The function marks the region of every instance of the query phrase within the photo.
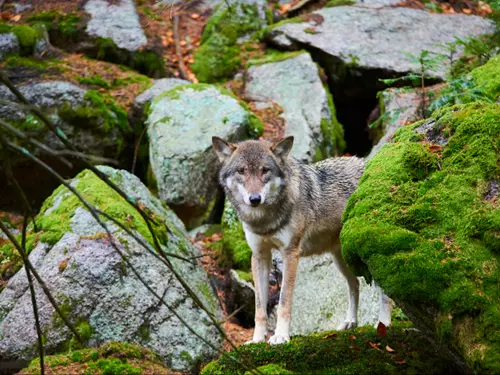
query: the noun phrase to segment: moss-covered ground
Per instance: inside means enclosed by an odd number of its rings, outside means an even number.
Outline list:
[[[256,5],[237,4],[229,8],[215,12],[215,15],[210,18],[202,36],[200,47],[194,56],[195,60],[191,68],[200,82],[204,82],[211,83],[220,81],[225,78],[228,78],[235,74],[242,64],[242,59],[240,55],[242,51],[241,46],[237,43],[239,38],[243,36],[260,30],[264,22],[260,19],[258,9]]]
[[[452,374],[453,372],[448,363],[437,357],[435,352],[429,345],[425,337],[412,329],[408,323],[398,322],[388,328],[386,337],[381,337],[373,327],[365,327],[342,332],[324,332],[307,336],[293,336],[291,341],[285,344],[271,346],[266,343],[253,344],[241,346],[235,351],[223,354],[220,359],[209,364],[202,370],[201,375],[245,375],[250,374],[245,367],[231,358],[236,358],[247,366],[256,366],[265,374],[292,374],[351,375],[378,374],[382,375],[397,374]]]
[[[66,375],[70,374],[75,375],[167,375],[174,374],[174,372],[164,367],[156,354],[147,349],[129,343],[111,342],[102,345],[97,348],[92,348],[72,351],[67,353],[47,356],[45,358],[45,372],[55,375]],[[40,367],[39,358],[33,360],[27,368],[18,373],[20,375],[40,375]]]
[[[434,113],[430,121],[430,139],[415,130],[422,122],[403,128],[396,133],[392,143],[385,145],[368,164],[357,190],[350,199],[343,218],[344,226],[341,235],[344,256],[348,264],[359,275],[375,279],[389,295],[408,310],[419,311],[422,317],[435,333],[440,341],[460,354],[476,373],[500,373],[500,272],[499,268],[500,240],[500,212],[497,198],[489,192],[493,183],[500,180],[500,107],[498,103],[479,102],[443,108]],[[445,146],[432,143],[436,136],[447,139]],[[439,311],[436,316],[427,311]]]

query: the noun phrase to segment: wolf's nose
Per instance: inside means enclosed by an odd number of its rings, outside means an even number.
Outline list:
[[[254,207],[259,205],[261,201],[261,197],[260,194],[251,194],[249,198],[249,200],[252,206],[254,206]]]

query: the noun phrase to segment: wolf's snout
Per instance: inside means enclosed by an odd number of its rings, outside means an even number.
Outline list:
[[[256,207],[257,206],[261,203],[261,195],[259,194],[252,194],[249,196],[249,200],[252,206]]]

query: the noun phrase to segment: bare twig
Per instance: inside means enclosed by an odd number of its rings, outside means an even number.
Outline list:
[[[179,70],[180,74],[183,79],[188,79],[186,72],[186,70],[183,59],[181,45],[180,46],[179,29],[179,18],[180,18],[178,14],[177,13],[174,17],[173,28],[175,45],[176,53],[178,58],[179,66]]]
[[[38,310],[35,292],[30,270],[26,263],[27,258],[23,257],[23,262],[24,264],[31,296],[33,311],[38,339],[38,344],[40,363],[40,374],[43,375],[45,374],[44,359],[44,355],[43,340],[41,328],[39,319]],[[27,257],[26,246],[26,233],[28,221],[28,216],[25,212],[22,233],[22,247],[24,251],[25,256]]]
[[[138,139],[137,140],[134,151],[133,162],[132,161],[131,173],[134,174],[139,150],[143,138],[147,130],[147,125],[144,125],[144,127]]]

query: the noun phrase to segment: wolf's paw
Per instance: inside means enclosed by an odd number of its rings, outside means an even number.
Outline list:
[[[357,327],[357,322],[351,321],[345,321],[341,323],[337,328],[338,331],[342,331],[352,329]]]
[[[252,339],[248,341],[245,342],[244,345],[252,344],[256,343],[265,342],[265,338],[261,338],[263,339]]]
[[[291,340],[289,335],[285,335],[275,334],[269,339],[268,343],[272,345],[276,345],[285,343]]]

